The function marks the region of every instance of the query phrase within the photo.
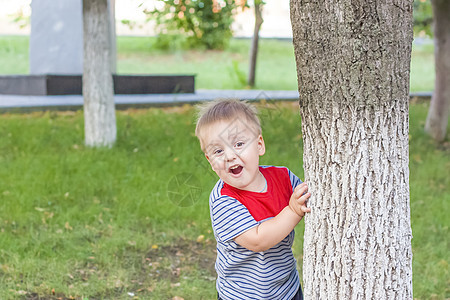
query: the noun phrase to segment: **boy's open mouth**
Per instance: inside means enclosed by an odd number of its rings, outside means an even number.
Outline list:
[[[239,165],[235,165],[235,166],[230,167],[229,172],[235,175],[237,175],[241,173],[243,169],[243,167]]]

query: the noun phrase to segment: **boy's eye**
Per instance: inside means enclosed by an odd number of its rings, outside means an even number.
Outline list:
[[[238,148],[243,146],[244,144],[244,142],[237,142],[236,144],[236,148],[237,146]]]
[[[217,149],[213,151],[213,155],[217,155],[221,154],[223,150],[221,149]]]

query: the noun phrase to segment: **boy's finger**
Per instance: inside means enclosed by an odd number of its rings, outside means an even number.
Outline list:
[[[302,183],[302,184],[296,187],[294,191],[295,195],[295,196],[299,197],[303,194],[308,190],[308,186],[304,183]]]
[[[295,187],[294,192],[294,193],[297,192],[304,187],[307,186],[305,182],[302,183]]]
[[[310,199],[311,193],[305,191],[305,193],[301,195],[299,195],[298,200],[300,203],[304,203],[306,202],[309,197]]]

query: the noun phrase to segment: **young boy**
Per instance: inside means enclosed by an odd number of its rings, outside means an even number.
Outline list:
[[[195,134],[200,142],[201,148],[212,168],[220,178],[211,193],[209,202],[212,224],[217,244],[216,270],[218,275],[216,285],[219,299],[273,299],[280,300],[303,299],[295,259],[291,249],[294,238],[294,228],[310,209],[306,207],[306,202],[310,195],[307,191],[307,186],[285,167],[259,166],[259,157],[265,153],[265,146],[258,117],[255,108],[248,103],[235,100],[219,100],[206,104],[200,111]]]

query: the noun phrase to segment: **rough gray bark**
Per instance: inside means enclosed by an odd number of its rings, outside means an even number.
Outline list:
[[[85,122],[85,143],[89,146],[102,146],[111,147],[114,143],[116,139],[116,126],[113,83],[111,68],[111,45],[110,22],[107,0],[83,0],[83,20],[84,42],[83,79],[84,112]]]
[[[434,32],[435,54],[435,89],[432,98],[426,122],[425,129],[435,140],[440,141],[445,140],[450,106],[450,0],[432,0]]]
[[[312,196],[310,200],[311,212],[305,219],[303,280],[305,299],[412,299],[412,260],[409,198],[408,115],[410,58],[412,37],[412,0],[380,1],[331,0],[318,1],[291,0],[291,18],[294,46],[297,65],[304,146],[304,162],[305,178]]]
[[[248,80],[248,85],[252,87],[255,85],[256,67],[258,50],[259,42],[259,33],[261,26],[263,22],[262,13],[263,4],[262,1],[255,1],[254,5],[255,15],[255,23],[250,54],[250,62]]]

